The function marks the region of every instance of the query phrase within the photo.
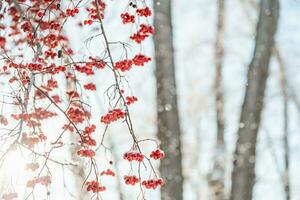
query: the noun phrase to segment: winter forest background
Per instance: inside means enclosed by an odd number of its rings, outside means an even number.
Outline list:
[[[87,104],[87,109],[91,114],[87,124],[95,124],[97,128],[93,135],[98,145],[102,138],[105,145],[98,147],[94,159],[77,156],[78,138],[74,138],[75,133],[67,134],[60,138],[61,143],[54,143],[67,121],[64,113],[42,121],[41,127],[49,142],[35,144],[30,147],[22,144],[21,131],[35,138],[36,130],[30,126],[12,131],[23,119],[13,119],[12,114],[23,113],[26,92],[31,91],[25,110],[29,113],[36,108],[34,95],[43,85],[53,75],[35,73],[34,86],[29,90],[30,82],[23,86],[14,86],[3,68],[8,58],[21,52],[25,59],[16,58],[16,62],[22,63],[32,59],[31,50],[26,41],[18,50],[13,42],[17,37],[9,37],[11,20],[8,14],[8,8],[14,6],[22,10],[39,0],[0,0],[0,97],[1,101],[0,152],[0,198],[5,199],[90,199],[129,200],[134,199],[161,200],[251,200],[300,200],[300,126],[300,94],[300,70],[300,0],[294,0],[125,0],[106,0],[103,23],[108,40],[112,42],[110,50],[116,61],[141,53],[153,58],[142,67],[134,67],[128,72],[119,74],[120,86],[131,96],[136,96],[139,100],[130,106],[130,115],[136,137],[142,141],[142,151],[148,154],[158,148],[164,152],[165,157],[146,168],[123,158],[125,152],[139,150],[131,149],[134,142],[130,131],[122,120],[107,125],[100,122],[100,118],[110,110],[115,102],[108,97],[116,91],[108,90],[115,82],[110,70],[95,70],[94,76],[86,76],[78,72],[72,72],[79,81],[74,84],[63,74],[54,76],[59,86],[52,91],[62,99],[61,105],[67,115],[72,98],[65,93],[74,86],[80,93],[80,100]],[[80,10],[79,14],[67,20],[63,25],[62,33],[68,37],[68,46],[74,51],[71,62],[66,55],[51,61],[67,66],[67,70],[73,71],[72,62],[87,60],[88,56],[96,57],[107,54],[107,47],[97,24],[97,18],[93,28],[86,26],[78,26],[78,22],[86,20],[87,14]],[[129,38],[139,25],[135,24],[123,26],[120,14],[126,12],[133,13],[135,3],[139,8],[150,7],[153,14],[143,21],[154,26],[155,32],[140,45],[132,44]],[[90,180],[93,162],[97,163],[99,172],[109,169],[115,172],[114,176],[101,176],[101,183],[107,188],[98,195],[86,191],[85,181]],[[141,180],[153,178],[152,167],[165,182],[155,190],[145,189],[143,184],[132,186],[125,183],[124,176],[138,174]],[[52,3],[60,5],[62,10],[76,6],[84,8],[96,0],[42,0],[45,6]],[[40,176],[51,177],[51,184],[41,182],[32,188],[28,186],[28,180],[36,180]],[[46,110],[60,111],[45,98],[37,103]],[[83,85],[90,82],[94,83],[98,91],[83,91]],[[30,69],[14,67],[10,76],[24,71],[30,77]],[[20,96],[20,106],[13,105],[13,95]],[[28,169],[28,163],[37,164],[37,171]],[[128,53],[119,47],[128,43]],[[56,145],[52,153],[48,158],[49,150]],[[6,39],[5,47],[1,41],[1,37]],[[17,24],[21,25],[26,19],[21,19]],[[81,124],[79,129],[85,129]]]

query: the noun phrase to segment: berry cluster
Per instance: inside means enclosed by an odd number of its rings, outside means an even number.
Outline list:
[[[72,119],[72,122],[76,124],[84,122],[85,119],[89,119],[91,114],[84,109],[81,105],[77,104],[74,103],[69,109],[67,112],[68,117],[69,117],[71,121]],[[72,97],[74,97],[73,95]]]
[[[127,152],[123,155],[123,157],[124,159],[130,161],[135,161],[142,162],[144,158],[144,155],[140,154],[142,153]]]
[[[126,105],[130,105],[137,101],[138,100],[137,97],[133,96],[127,96],[126,99]]]
[[[81,141],[79,141],[83,144],[81,145],[96,146],[96,142],[91,136],[91,134],[95,131],[96,127],[94,124],[93,125],[85,127],[85,130],[81,136]]]
[[[86,90],[96,91],[96,85],[92,83],[87,83],[89,84],[85,84],[84,87]]]
[[[152,34],[154,33],[154,29],[153,26],[149,25],[142,24],[141,23],[140,28],[137,33],[133,34],[130,38],[131,39],[137,43],[139,44]]]
[[[98,12],[97,5],[98,3],[99,10],[99,14],[101,19],[104,19],[104,12],[106,5],[102,0],[97,0],[92,2],[92,6],[89,8],[87,8],[87,10],[89,13],[89,18],[86,20],[84,20],[84,25],[91,25],[94,21],[95,20],[99,20],[98,17]],[[98,1],[97,3],[96,5],[96,1]]]
[[[144,180],[142,183],[142,185],[146,187],[146,189],[155,189],[159,186],[163,185],[163,180],[161,179],[151,179],[149,180]]]
[[[107,169],[106,171],[102,171],[100,175],[102,176],[103,175],[111,176],[115,176],[115,172],[111,171],[113,170]]]
[[[101,192],[106,190],[106,187],[105,186],[101,186],[101,185],[98,181],[92,180],[94,181],[90,181],[86,182],[87,187],[87,191],[93,191],[91,192],[96,193]]]
[[[139,66],[144,66],[144,64],[152,60],[151,59],[151,58],[141,54],[139,54],[135,56],[132,60],[134,64],[134,65]]]
[[[134,185],[140,181],[139,177],[138,179],[135,175],[131,176],[124,176],[124,178],[125,184],[130,185]]]
[[[29,180],[27,183],[27,187],[33,187],[31,188],[35,187],[36,184],[40,183],[42,185],[48,186],[51,182],[51,177],[49,176],[42,176],[33,180]]]
[[[147,17],[151,16],[152,12],[151,14],[151,11],[149,7],[144,7],[146,8],[137,9],[136,11],[139,16],[142,16]]]
[[[115,69],[120,70],[123,72],[128,71],[132,68],[133,65],[139,66],[143,66],[152,59],[142,54],[139,54],[134,57],[134,58],[130,60],[130,59],[123,60],[115,63]]]
[[[6,39],[4,37],[0,37],[0,48],[4,48],[6,43]]]
[[[131,69],[133,64],[132,60],[125,59],[127,60],[120,61],[115,63],[115,69],[120,70],[123,72],[128,71]]]
[[[122,21],[123,24],[132,23],[136,22],[135,21],[135,16],[134,15],[130,15],[127,11],[126,13],[122,13],[121,15]]]
[[[75,9],[66,9],[66,13],[68,17],[69,16],[73,17],[77,14],[79,13],[79,9],[77,8],[73,8]]]
[[[116,109],[109,111],[107,114],[101,117],[101,122],[105,124],[109,124],[113,122],[118,120],[119,119],[125,118],[125,114],[126,116],[125,112],[120,109]]]
[[[161,159],[165,157],[164,151],[163,153],[160,149],[158,149],[156,150],[151,152],[150,157],[154,159],[155,160]]]
[[[0,115],[0,124],[4,125],[4,126],[8,125],[8,120],[2,115]]]
[[[90,157],[90,158],[95,156],[95,151],[87,149],[81,149],[77,151],[77,155],[78,155],[82,157]]]

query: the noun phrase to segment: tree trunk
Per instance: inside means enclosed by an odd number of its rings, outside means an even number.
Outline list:
[[[248,70],[248,81],[246,87],[246,92],[242,108],[240,123],[238,134],[238,138],[236,146],[232,178],[231,200],[252,200],[252,192],[255,181],[255,172],[256,140],[262,112],[264,95],[269,68],[270,56],[272,52],[272,48],[274,41],[274,35],[276,31],[279,12],[279,4],[278,0],[261,0],[259,20],[257,27],[257,32],[255,48],[253,58]]]
[[[215,68],[215,72],[214,88],[215,100],[216,123],[217,127],[217,135],[215,151],[214,156],[214,164],[212,172],[208,176],[209,183],[211,187],[214,194],[214,200],[220,200],[224,199],[224,189],[225,159],[225,155],[224,128],[224,101],[223,88],[222,71],[222,67],[224,52],[224,47],[223,43],[224,37],[224,32],[225,10],[225,0],[217,0],[218,6],[217,10],[218,14],[217,21],[217,25],[214,57],[216,70]]]
[[[161,190],[161,198],[164,200],[183,200],[183,180],[181,160],[182,156],[180,138],[180,129],[178,111],[175,77],[174,54],[172,36],[171,7],[171,0],[162,0],[164,1],[155,0],[155,14],[154,19],[155,33],[154,37],[155,47],[156,73],[157,95],[157,113],[158,133],[158,137],[161,142],[161,148],[166,154],[166,158],[161,161],[160,167],[162,176],[166,181]]]

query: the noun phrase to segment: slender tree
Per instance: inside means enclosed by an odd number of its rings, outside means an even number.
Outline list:
[[[279,12],[279,4],[278,0],[261,0],[259,19],[257,27],[256,43],[253,57],[248,69],[248,75],[246,87],[246,92],[242,108],[240,122],[240,127],[238,133],[238,138],[236,146],[232,178],[231,200],[252,200],[252,192],[255,181],[255,169],[256,143],[259,125],[261,120],[261,116],[263,105],[264,94],[268,75],[270,58],[274,41],[274,37],[277,27]]]
[[[163,1],[155,0],[155,15],[154,19],[155,33],[154,37],[155,45],[156,74],[157,94],[157,111],[158,133],[158,137],[161,142],[161,149],[166,152],[167,157],[161,161],[161,175],[165,178],[166,182],[162,187],[161,194],[162,199],[167,200],[179,200],[183,199],[183,182],[181,158],[182,158],[180,138],[181,133],[180,130],[177,102],[176,86],[175,75],[174,54],[172,32],[171,7],[171,0],[165,0]]]
[[[217,126],[217,135],[215,151],[214,160],[214,164],[213,169],[208,178],[211,187],[213,191],[215,200],[220,200],[224,198],[224,174],[225,168],[224,164],[225,158],[225,153],[224,130],[224,101],[222,73],[222,69],[224,53],[224,47],[223,43],[224,39],[224,32],[225,10],[225,0],[218,0],[217,3],[217,26],[215,44],[215,50],[214,54],[215,66],[216,67],[215,72],[214,88],[215,100],[216,124]]]

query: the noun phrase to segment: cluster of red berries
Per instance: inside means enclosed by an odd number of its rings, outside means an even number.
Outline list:
[[[44,88],[48,91],[51,91],[56,88],[58,88],[58,82],[57,81],[53,79],[49,79],[47,82],[47,86]]]
[[[130,185],[134,185],[140,181],[139,177],[138,179],[135,175],[131,176],[124,176],[124,178],[125,184]]]
[[[107,169],[106,171],[102,171],[100,175],[102,176],[103,175],[111,176],[115,176],[115,172],[111,171],[113,170]]]
[[[21,25],[21,29],[25,32],[30,32],[31,30],[31,26],[30,22],[27,21],[25,22]]]
[[[116,109],[109,111],[107,114],[101,117],[101,122],[105,124],[109,124],[120,119],[124,118],[126,114],[125,113],[125,112],[120,109]]]
[[[160,149],[158,149],[156,150],[151,152],[150,157],[154,159],[155,160],[161,159],[165,157],[164,151],[163,153]]]
[[[26,170],[30,169],[30,170],[34,171],[38,169],[39,168],[39,164],[37,163],[30,163],[26,165]]]
[[[130,105],[137,101],[138,100],[137,97],[133,96],[127,96],[126,99],[126,105]]]
[[[45,110],[42,108],[37,108],[36,107],[35,112],[30,113],[26,114],[27,113],[18,114],[14,114],[10,115],[15,119],[18,120],[23,119],[21,120],[27,121],[31,119],[36,119],[41,120],[45,119],[50,118],[57,115],[56,113],[46,110]]]
[[[52,51],[53,50],[48,50],[46,51],[45,52],[45,56],[46,54],[45,58],[49,58],[49,56],[52,60],[53,59],[57,56],[57,53]]]
[[[51,49],[58,47],[60,41],[65,40],[61,37],[59,37],[54,34],[50,34],[48,35],[47,35],[43,38],[42,39],[44,44],[50,48]]]
[[[86,118],[85,115],[84,111],[82,109],[74,107],[71,107],[68,111],[67,113],[68,117],[73,121],[71,122],[78,123],[82,123],[85,119]]]
[[[141,54],[139,54],[135,56],[132,60],[134,64],[134,65],[139,66],[144,66],[144,64],[152,60],[151,59],[151,58]]]
[[[102,60],[97,59],[90,56],[89,59],[90,60],[92,61],[85,64],[88,66],[93,66],[99,69],[103,69],[106,65],[106,62]]]
[[[87,83],[89,84],[85,84],[84,87],[86,90],[96,91],[96,85],[92,83]]]
[[[98,10],[96,5],[96,1],[93,1],[92,3],[92,7],[87,9],[87,10],[89,13],[89,19],[85,20],[84,21],[84,25],[89,25],[93,24],[94,20],[98,20]],[[96,0],[98,1],[97,4],[98,2],[99,12],[100,18],[103,19],[104,17],[104,12],[106,5],[102,0]]]
[[[130,161],[135,161],[142,162],[144,158],[144,155],[140,153],[128,152],[126,152],[123,156],[124,159]]]
[[[153,26],[149,25],[142,24],[141,23],[140,28],[137,33],[133,34],[130,38],[131,39],[137,43],[139,44],[152,34],[154,33],[154,29]]]
[[[101,185],[98,181],[92,180],[94,181],[90,181],[86,182],[87,187],[87,191],[93,191],[91,192],[96,193],[101,192],[106,190],[106,187],[105,186],[101,186]]]
[[[95,151],[87,149],[81,149],[77,151],[77,155],[78,155],[82,157],[90,157],[90,158],[95,156]]]
[[[123,24],[132,23],[136,22],[135,21],[135,16],[134,15],[130,15],[127,11],[126,13],[122,13],[121,15],[122,21]]]
[[[76,64],[75,66],[74,64],[75,69],[79,72],[84,73],[89,76],[90,75],[94,75],[94,72],[92,66],[88,65],[80,66]]]
[[[4,125],[4,126],[8,125],[8,120],[2,115],[0,115],[0,124]]]
[[[93,20],[89,19],[88,20],[84,20],[84,25],[92,25],[93,24]]]
[[[115,63],[115,69],[120,70],[123,72],[127,71],[131,69],[133,64],[132,60],[126,59],[127,60],[120,61]]]
[[[33,180],[29,180],[27,183],[27,187],[33,187],[31,188],[35,187],[36,184],[40,183],[42,185],[48,186],[51,182],[51,177],[49,176],[42,176]]]
[[[54,102],[57,103],[61,103],[62,102],[60,96],[56,95],[52,95],[51,97]]]
[[[142,16],[147,17],[151,16],[152,12],[151,14],[151,11],[149,7],[144,7],[146,8],[137,9],[136,11],[139,16]]]
[[[73,8],[75,9],[66,9],[66,13],[68,17],[69,16],[73,17],[77,14],[79,13],[79,9],[77,8]]]
[[[89,146],[96,146],[96,142],[91,136],[91,134],[95,131],[96,127],[94,124],[93,125],[85,127],[85,130],[81,136],[81,143]]]
[[[34,147],[34,145],[40,142],[40,140],[38,136],[29,136],[25,133],[22,134],[21,143],[25,145],[29,148],[30,148],[30,149]]]
[[[147,62],[151,61],[151,58],[146,56],[142,54],[139,54],[134,57],[134,58],[130,60],[130,59],[123,60],[115,63],[115,69],[120,70],[123,72],[128,71],[132,68],[133,65],[140,66],[144,66]]]
[[[72,90],[67,92],[66,93],[70,99],[77,98],[79,98],[79,93],[76,91]]]
[[[146,187],[146,189],[155,189],[159,186],[163,185],[163,183],[164,183],[162,179],[152,179],[148,180],[144,180],[142,183],[142,185]]]
[[[0,37],[0,48],[4,48],[6,43],[6,41],[5,37]]]

